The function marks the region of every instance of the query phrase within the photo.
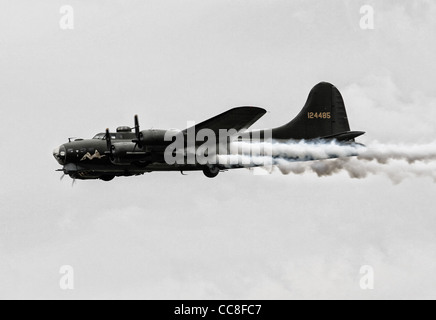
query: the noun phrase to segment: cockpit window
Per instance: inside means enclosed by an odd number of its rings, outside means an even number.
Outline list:
[[[107,134],[103,133],[99,133],[101,134],[97,134],[93,139],[101,140],[105,140],[105,135]],[[117,138],[116,134],[111,134],[111,139],[113,140],[117,139]]]
[[[93,139],[102,140],[105,138],[105,134],[103,133],[99,133],[101,134],[97,134]]]

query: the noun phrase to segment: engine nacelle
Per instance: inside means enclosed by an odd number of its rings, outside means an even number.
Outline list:
[[[114,164],[123,165],[129,165],[134,162],[143,162],[147,161],[151,159],[151,155],[147,154],[144,147],[140,148],[136,143],[132,142],[121,142],[112,144],[112,159],[111,159]]]
[[[141,143],[148,146],[153,146],[160,145],[158,146],[164,145],[169,143],[165,141],[165,135],[167,132],[167,130],[151,129],[150,130],[146,130],[142,131]]]

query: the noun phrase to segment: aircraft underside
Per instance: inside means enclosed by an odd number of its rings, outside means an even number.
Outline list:
[[[187,165],[189,164],[181,165],[169,165],[165,163],[154,163],[143,167],[139,167],[135,165],[122,166],[106,164],[102,165],[88,164],[79,164],[81,165],[71,164],[65,165],[62,171],[67,175],[74,179],[83,180],[94,180],[99,179],[105,181],[109,181],[116,177],[122,177],[137,176],[153,172],[182,172],[202,171],[207,176],[212,178],[218,175],[219,172],[227,170],[225,168],[217,166]]]

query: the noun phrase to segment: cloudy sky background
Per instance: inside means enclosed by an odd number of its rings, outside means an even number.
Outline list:
[[[0,298],[120,298],[177,299],[436,298],[436,266],[436,186],[432,178],[409,178],[396,185],[383,175],[357,180],[344,173],[320,179],[315,174],[255,176],[247,170],[227,172],[210,181],[199,172],[185,176],[175,173],[153,173],[141,177],[119,178],[110,183],[80,180],[73,188],[69,179],[59,180],[58,167],[50,152],[71,137],[91,137],[107,128],[133,124],[133,114],[139,114],[143,128],[184,128],[189,120],[201,121],[237,105],[257,105],[271,111],[254,126],[258,128],[278,126],[290,120],[300,111],[312,86],[321,81],[333,82],[343,93],[352,129],[368,132],[359,142],[424,144],[436,141],[436,63],[436,2],[428,0],[362,1],[242,1],[192,0],[186,1],[6,0],[0,1],[0,116],[2,157],[0,161]],[[65,264],[75,267],[75,291],[61,291],[59,268]],[[59,29],[60,7],[68,3],[75,9],[75,29],[67,31]],[[375,269],[375,291],[361,291],[359,269],[366,264]],[[361,30],[359,9],[367,3],[375,8],[375,30]]]

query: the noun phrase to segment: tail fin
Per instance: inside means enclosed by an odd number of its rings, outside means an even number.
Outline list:
[[[337,88],[331,84],[323,82],[315,86],[311,91],[304,107],[297,117],[289,123],[279,128],[273,129],[272,133],[273,139],[280,140],[292,140],[290,139],[300,140],[304,139],[307,140],[320,138],[327,139],[335,139],[343,141],[353,140],[354,138],[363,134],[363,132],[351,132],[343,99]]]

